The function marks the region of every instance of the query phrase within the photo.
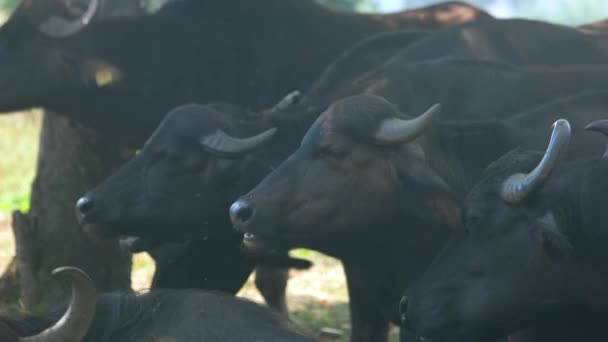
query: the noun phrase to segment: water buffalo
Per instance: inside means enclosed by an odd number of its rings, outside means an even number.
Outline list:
[[[186,105],[178,107],[169,114],[135,157],[113,176],[81,198],[76,205],[79,219],[101,235],[132,235],[154,240],[178,239],[225,232],[225,227],[229,222],[223,211],[244,190],[254,185],[294,150],[307,129],[329,102],[347,90],[337,85],[335,92],[317,96],[313,91],[300,100],[295,92],[268,111],[254,112],[230,104]],[[428,105],[429,99],[439,100],[448,108],[442,116],[450,119],[467,118],[501,117],[581,90],[608,88],[608,67],[519,68],[496,62],[463,59],[443,58],[405,65],[397,69],[389,69],[380,73],[365,73],[350,89],[354,92],[372,93],[383,96],[398,105],[400,110],[410,112]],[[428,80],[444,75],[447,80],[438,85]],[[461,86],[464,80],[468,81],[467,87]],[[268,147],[260,149],[267,141]]]
[[[78,201],[77,208],[80,220],[104,235],[137,235],[136,239],[125,241],[128,248],[135,252],[148,251],[157,263],[153,284],[153,288],[192,288],[215,289],[236,293],[248,276],[256,260],[266,265],[257,268],[256,283],[267,302],[286,313],[284,285],[282,291],[270,291],[286,281],[287,272],[276,267],[308,267],[309,263],[280,256],[256,256],[254,260],[242,252],[240,236],[233,231],[225,213],[237,194],[251,187],[268,172],[269,165],[277,163],[292,150],[309,124],[318,114],[324,103],[330,102],[331,92],[312,96],[313,100],[298,105],[296,110],[289,109],[300,100],[299,92],[293,92],[263,113],[256,113],[234,105],[220,104],[182,106],[169,115],[137,156],[119,172]],[[366,39],[344,53],[323,74],[327,77],[320,83],[348,84],[347,79],[366,72],[376,61],[383,60],[412,41],[425,36],[423,32],[410,31],[383,34]],[[244,158],[237,156],[250,150],[229,153],[202,147],[198,141],[206,132],[213,133],[216,129],[239,134],[257,134],[278,124],[282,128],[275,138],[282,144],[276,144],[271,151]],[[176,153],[189,154],[188,159],[197,161],[199,166],[178,171],[180,163],[173,160],[158,160],[158,154],[169,145]],[[162,170],[147,174],[146,183],[155,183],[153,194],[143,196],[145,188],[141,182],[144,170]],[[135,203],[140,204],[136,214],[132,209]],[[178,172],[181,177],[164,177]],[[157,244],[175,241],[165,246]]]
[[[446,55],[466,57],[472,56],[507,62],[518,65],[603,64],[608,48],[607,35],[560,25],[550,24],[546,22],[523,19],[506,19],[482,18],[473,22],[460,24],[434,32],[429,38],[407,47],[401,54],[394,57],[394,61],[400,63],[404,60],[419,60]]]
[[[517,100],[487,101],[477,107],[461,108],[465,116],[477,109],[477,116],[485,108],[488,113],[501,114],[508,111],[497,113],[505,103],[511,103],[513,111],[547,100],[547,96],[560,87],[564,87],[554,95],[567,93],[569,87],[577,88],[582,83],[601,82],[605,79],[593,72],[581,73],[571,70],[572,74],[578,73],[577,82],[565,74],[553,73],[551,82],[539,83],[528,91],[522,91],[530,80],[541,80],[540,74],[530,73],[499,63],[462,61],[446,59],[408,64],[389,63],[385,69],[383,62],[403,49],[410,43],[426,36],[421,33],[402,32],[381,35],[370,39],[344,54],[329,67],[296,107],[275,115],[266,115],[227,105],[217,106],[212,111],[234,112],[242,117],[230,124],[237,137],[254,136],[274,127],[279,127],[270,149],[232,159],[210,154],[207,150],[202,156],[191,155],[187,158],[204,159],[206,174],[199,170],[181,171],[189,175],[182,177],[161,177],[163,172],[178,171],[172,162],[165,161],[160,164],[152,157],[160,152],[156,147],[146,148],[121,171],[85,196],[80,203],[80,216],[87,223],[104,223],[106,234],[114,229],[113,235],[119,234],[140,235],[157,240],[179,237],[193,232],[204,235],[211,231],[201,228],[200,222],[222,222],[226,217],[216,215],[217,219],[205,216],[215,204],[210,204],[208,210],[201,211],[195,203],[233,201],[231,190],[218,194],[216,180],[208,177],[219,177],[222,165],[232,165],[225,177],[234,179],[233,186],[243,187],[232,194],[240,193],[247,190],[246,183],[257,177],[261,178],[271,168],[276,165],[295,148],[308,126],[329,103],[338,98],[360,92],[377,92],[404,106],[415,104],[417,109],[427,105],[430,97],[444,96],[449,104],[476,103],[464,101],[458,96],[446,97],[454,87],[483,100],[491,96],[479,96],[479,89],[493,95],[519,91],[524,95],[513,97]],[[196,125],[188,122],[183,114],[182,123],[162,126],[163,133],[155,134],[156,146],[167,145],[169,141],[184,142],[179,144],[170,143],[172,149],[195,152],[201,147],[191,135]],[[166,198],[155,204],[153,198],[141,197],[141,183],[135,182],[123,188],[130,180],[141,179],[142,172],[151,165],[162,172],[147,177],[158,178],[158,185],[170,192],[171,204],[167,207],[157,205],[166,202],[167,194],[157,188],[154,197]],[[450,74],[450,81],[443,88],[436,86],[442,82],[429,83],[426,76],[441,77]],[[168,223],[168,218],[183,217],[182,223],[150,224],[154,221]],[[266,122],[257,123],[259,129],[252,131],[252,119],[266,117]],[[201,132],[211,132],[222,124],[215,124],[208,127],[199,127]],[[407,95],[390,89],[420,89]],[[137,200],[139,207],[135,212],[129,213]],[[239,120],[245,121],[247,127],[239,129]],[[175,130],[173,126],[190,128],[186,131]],[[196,217],[199,222],[193,225],[188,220]],[[199,199],[192,200],[192,194],[201,194]],[[465,82],[471,84],[470,88],[461,86]],[[118,223],[114,228],[109,228],[110,223]],[[588,37],[579,35],[586,42]],[[572,82],[560,82],[565,78]],[[216,231],[223,230],[218,224]],[[174,207],[176,211],[168,214]]]
[[[430,98],[440,98],[452,108],[451,117],[502,115],[584,87],[600,87],[606,82],[601,69],[588,67],[553,69],[517,68],[500,63],[455,59],[441,59],[409,64],[402,67],[369,74],[365,72],[371,56],[384,56],[389,53],[365,53],[370,47],[363,45],[332,65],[311,91],[298,104],[296,95],[290,95],[270,110],[260,114],[227,104],[181,106],[172,112],[162,123],[137,156],[112,177],[80,199],[77,205],[79,219],[101,235],[130,235],[145,238],[150,243],[161,241],[194,238],[203,245],[224,246],[226,253],[220,258],[235,261],[243,257],[225,212],[233,200],[241,193],[248,190],[293,150],[309,125],[332,98],[348,91],[376,92],[396,101],[408,110],[423,107]],[[194,283],[183,283],[182,288],[228,282],[232,285],[221,289],[231,292],[236,291],[247,277],[248,266],[234,267],[234,278],[213,281],[211,276],[213,267],[206,270],[192,270],[190,279],[200,279]],[[419,33],[401,33],[370,40],[372,47],[382,46],[390,53],[395,41],[403,44]],[[181,260],[190,260],[186,265],[208,265],[209,253],[191,253],[189,259],[180,251]],[[220,144],[236,144],[238,136],[247,138],[240,149],[230,151],[202,143],[201,139]],[[220,233],[231,235],[216,241],[204,242],[201,237]],[[427,79],[443,75],[449,75],[448,81],[430,86]],[[271,137],[272,145],[255,153],[247,153]],[[161,287],[175,287],[176,281],[160,282],[154,284]],[[333,91],[321,91],[327,83],[334,83]],[[360,74],[364,75],[355,86],[350,85]],[[465,90],[460,85],[464,79],[469,83]],[[284,299],[269,299],[274,303],[284,303]],[[176,266],[173,261],[160,263]],[[505,94],[498,101],[496,94]],[[396,89],[410,90],[399,93]],[[275,138],[271,134],[278,128]],[[274,296],[284,298],[284,293]]]
[[[390,320],[398,324],[397,305],[402,291],[425,269],[448,236],[449,227],[460,223],[460,201],[486,165],[515,146],[537,146],[545,141],[536,128],[544,127],[547,120],[555,120],[555,114],[572,116],[572,122],[578,127],[603,114],[607,105],[605,91],[581,95],[554,103],[508,119],[494,120],[432,123],[439,111],[438,106],[431,107],[425,114],[407,121],[395,106],[382,98],[370,95],[353,96],[336,102],[313,124],[304,137],[299,148],[256,187],[231,205],[230,216],[236,229],[245,233],[244,242],[251,249],[313,248],[339,258],[344,264],[349,289],[353,335],[365,336],[359,340],[382,341],[386,336],[386,325]],[[579,153],[592,153],[597,144],[590,139],[580,139]],[[564,115],[565,108],[573,111]]]
[[[43,316],[30,316],[0,315],[0,336],[3,342],[136,342],[171,341],[188,342],[195,341],[314,341],[296,330],[289,321],[268,309],[251,302],[216,293],[196,290],[176,290],[156,291],[140,295],[129,293],[113,293],[98,295],[90,278],[80,269],[69,267],[55,269],[54,273],[70,279],[72,286],[72,298],[68,307],[60,307]]]
[[[47,6],[31,6],[32,1],[26,1],[0,30],[2,84],[9,90],[0,97],[0,111],[4,112],[33,107],[44,107],[111,133],[115,140],[137,146],[144,141],[172,107],[189,102],[225,101],[253,108],[268,107],[288,90],[308,87],[326,65],[341,52],[359,41],[376,33],[401,29],[432,29],[488,15],[474,7],[456,2],[437,5],[414,11],[383,15],[357,14],[332,11],[311,0],[269,0],[253,3],[239,1],[186,0],[170,2],[154,13],[140,16],[100,16],[92,18],[94,11],[83,12],[82,18],[56,28],[58,20],[46,20]],[[99,0],[88,0],[93,11]],[[449,13],[463,13],[467,15],[450,17]],[[56,6],[64,1],[45,2]]]
[[[518,64],[602,63],[606,55],[601,36],[583,33],[575,29],[531,21],[494,19],[476,8],[457,2],[450,2],[417,10],[385,15],[352,14],[331,11],[311,1],[287,1],[267,0],[254,6],[235,0],[219,2],[186,0],[171,2],[155,13],[141,16],[99,17],[71,35],[59,38],[41,34],[27,17],[36,17],[41,22],[40,15],[26,15],[19,11],[0,30],[0,43],[6,55],[1,64],[7,91],[0,99],[0,112],[39,106],[64,114],[110,132],[115,139],[136,147],[144,141],[171,108],[187,102],[225,101],[252,108],[268,107],[286,91],[307,88],[327,64],[341,52],[362,39],[381,32],[407,28],[420,29],[437,28],[479,18],[475,23],[443,30],[415,48],[406,50],[400,58],[419,60],[449,54],[496,58]]]
[[[489,166],[464,201],[463,226],[455,230],[449,242],[420,280],[406,292],[401,309],[406,326],[424,335],[433,336],[433,340],[466,341],[492,338],[525,327],[538,325],[545,327],[543,335],[535,336],[534,341],[604,341],[608,338],[604,321],[608,307],[608,276],[603,265],[607,259],[606,246],[608,242],[607,219],[604,206],[608,185],[605,180],[608,164],[606,157],[559,163],[560,154],[564,154],[570,138],[570,127],[565,119],[554,124],[554,133],[545,153],[520,149],[510,152]],[[608,135],[608,120],[591,122],[587,128]]]
[[[291,153],[308,127],[333,98],[349,92],[378,92],[408,109],[423,107],[431,97],[440,98],[454,109],[452,116],[481,116],[506,114],[505,107],[515,111],[586,86],[590,87],[602,85],[606,79],[597,69],[589,68],[549,69],[521,69],[500,63],[454,59],[442,59],[416,63],[376,74],[366,73],[371,53],[358,57],[363,48],[351,52],[351,58],[346,57],[332,65],[315,86],[296,105],[288,106],[295,98],[290,96],[269,111],[258,113],[227,104],[181,106],[169,115],[138,154],[116,174],[84,196],[77,205],[81,220],[99,233],[109,235],[134,235],[154,242],[194,238],[201,242],[202,237],[219,233],[230,234],[222,241],[233,241],[223,246],[242,258],[234,232],[228,233],[230,224],[225,214],[231,202],[241,193],[251,188],[267,173]],[[253,142],[272,138],[268,145],[253,151],[256,144],[245,144],[246,148],[239,151],[226,151],[200,143],[203,140],[221,142],[235,137]],[[208,263],[202,259],[215,260],[206,253],[191,253],[191,259],[185,251],[178,253],[192,267]],[[410,34],[392,34],[371,42],[373,46],[398,46],[384,42],[397,40],[407,41]],[[245,268],[234,267],[243,271],[233,273],[228,290],[232,292],[240,286],[248,274]],[[199,280],[196,284],[213,284],[208,271],[192,269],[190,273]],[[429,88],[427,76],[437,77],[450,74],[449,81]],[[161,265],[174,265],[163,274],[172,274],[177,265],[172,262],[160,262]],[[175,282],[166,283],[154,282],[159,286],[175,286]],[[394,89],[410,89],[408,96]],[[206,245],[220,246],[212,238]],[[470,86],[463,89],[461,80],[466,80]],[[497,94],[505,94],[504,98],[493,101]],[[270,302],[279,303],[285,300],[270,299]],[[456,89],[461,96],[455,96],[451,89]],[[236,260],[227,254],[220,257]],[[279,128],[271,138],[270,131]],[[224,139],[218,139],[225,133]]]

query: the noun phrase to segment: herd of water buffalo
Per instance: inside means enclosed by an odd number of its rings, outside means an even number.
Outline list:
[[[43,316],[0,315],[1,342],[242,341],[314,341],[289,322],[285,294],[289,268],[309,268],[311,263],[288,256],[289,249],[305,247],[339,258],[347,276],[353,342],[386,342],[390,322],[400,327],[400,341],[608,341],[604,320],[608,317],[607,230],[608,160],[608,36],[603,22],[576,28],[522,19],[498,19],[465,3],[452,2],[384,16],[334,12],[310,0],[183,0],[170,2],[155,13],[103,15],[97,11],[104,1],[90,0],[68,11],[73,18],[47,18],[27,0],[0,30],[0,110],[5,111],[41,106],[108,134],[138,152],[117,172],[76,201],[76,216],[87,233],[121,242],[131,252],[147,251],[157,263],[151,291],[146,294],[118,293],[96,294],[95,285],[83,271],[73,267],[58,268],[55,273],[72,281],[72,301]],[[233,297],[255,268],[257,285],[271,309]]]

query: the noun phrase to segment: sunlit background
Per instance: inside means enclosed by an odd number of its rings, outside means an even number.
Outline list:
[[[604,0],[472,0],[467,2],[483,8],[494,16],[502,18],[515,17],[522,17],[547,20],[552,22],[570,25],[578,25],[603,19],[608,16],[608,1]],[[447,1],[429,0],[357,0],[353,1],[345,0],[318,0],[322,3],[336,8],[362,11],[371,11],[388,12],[425,6]]]

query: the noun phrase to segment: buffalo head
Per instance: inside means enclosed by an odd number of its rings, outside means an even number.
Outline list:
[[[261,116],[227,104],[206,105],[188,104],[179,107],[170,112],[136,155],[115,174],[77,201],[76,206],[78,219],[96,233],[107,236],[130,235],[154,239],[184,238],[192,234],[201,235],[213,234],[223,227],[230,226],[226,210],[239,192],[254,184],[269,168],[264,158],[254,158],[249,154],[274,136],[276,129],[263,120]],[[286,106],[286,102],[281,102],[279,106]]]
[[[83,95],[83,91],[106,85],[118,79],[118,71],[113,67],[85,53],[82,48],[75,48],[73,36],[86,27],[96,14],[100,0],[66,1],[39,1],[23,0],[8,20],[0,29],[0,83],[5,91],[0,97],[0,110],[8,111],[39,106],[57,107],[55,101],[73,96]]]
[[[565,203],[564,194],[558,195],[545,188],[551,174],[570,139],[570,124],[565,120],[557,120],[549,146],[544,155],[533,152],[512,151],[488,167],[465,201],[462,228],[456,230],[452,238],[420,280],[407,291],[400,308],[404,325],[418,334],[449,341],[490,340],[512,332],[531,320],[539,318],[572,296],[568,294],[571,285],[568,269],[576,268],[573,262],[571,241],[562,230],[566,213],[557,213],[558,207],[546,203]],[[548,197],[546,202],[540,197]]]
[[[245,242],[249,247],[280,243],[292,247],[338,233],[346,232],[398,216],[406,215],[414,220],[427,220],[448,222],[457,218],[448,187],[431,167],[423,148],[426,139],[421,136],[431,125],[440,110],[440,105],[433,106],[424,113],[413,119],[408,119],[392,104],[380,97],[368,95],[358,95],[334,102],[309,129],[297,150],[255,188],[232,204],[230,215],[235,228],[246,233]]]

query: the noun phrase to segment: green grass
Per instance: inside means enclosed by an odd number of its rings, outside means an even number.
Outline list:
[[[29,207],[29,198],[31,185],[34,175],[38,149],[38,133],[40,129],[41,119],[41,111],[35,110],[0,116],[0,212],[9,212],[16,209],[27,211]]]

